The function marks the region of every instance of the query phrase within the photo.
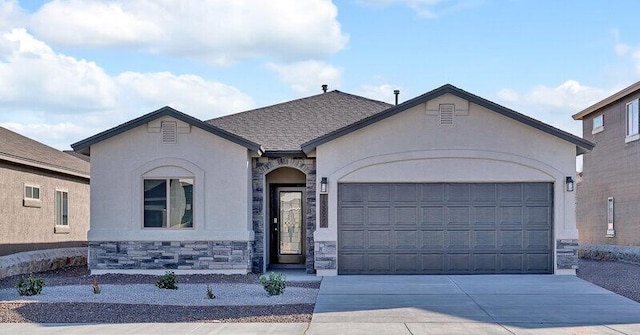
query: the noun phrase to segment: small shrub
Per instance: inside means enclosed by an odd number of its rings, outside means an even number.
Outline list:
[[[260,276],[260,281],[268,295],[271,296],[275,295],[279,295],[283,293],[286,287],[285,276],[283,273],[277,273],[271,272],[268,277],[264,275]]]
[[[27,279],[26,281],[21,275],[18,282],[16,285],[17,291],[20,296],[31,296],[36,295],[41,293],[43,288],[45,285],[43,278],[35,278],[32,272]]]
[[[214,299],[217,297],[214,294],[214,293],[211,287],[209,286],[211,285],[207,285],[207,288],[206,295],[208,299]]]
[[[156,283],[156,286],[161,289],[178,289],[175,273],[171,271],[167,271],[165,274],[159,277]]]
[[[101,289],[98,282],[96,278],[93,278],[92,283],[92,289],[94,294],[99,294],[101,293]]]

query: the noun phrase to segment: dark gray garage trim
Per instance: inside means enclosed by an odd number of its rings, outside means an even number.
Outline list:
[[[339,184],[338,189],[338,270],[339,274],[471,274],[494,273],[553,273],[553,245],[553,183],[428,183],[424,184]]]

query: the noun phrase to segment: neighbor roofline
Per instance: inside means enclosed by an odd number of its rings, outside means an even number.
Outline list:
[[[640,90],[640,81],[637,82],[610,96],[598,102],[575,114],[571,117],[575,120],[581,120],[588,115],[621,99]]]
[[[306,153],[310,152],[320,145],[387,118],[401,112],[426,102],[444,94],[451,94],[515,120],[574,144],[577,146],[577,155],[592,150],[595,144],[589,141],[549,125],[545,123],[485,99],[458,88],[450,84],[446,84],[440,87],[381,112],[322,136],[307,142],[301,145],[302,150]]]
[[[176,110],[168,106],[166,106],[157,110],[117,126],[75,143],[71,145],[74,151],[82,153],[86,153],[90,152],[90,147],[95,144],[147,123],[152,120],[165,116],[169,116],[189,124],[245,147],[249,150],[256,152],[261,155],[264,151],[260,145],[256,143],[234,134],[208,123]]]
[[[85,172],[72,169],[55,165],[21,157],[4,153],[0,153],[0,160],[2,160],[17,164],[33,167],[38,169],[47,170],[54,172],[87,179],[88,181],[91,175]]]

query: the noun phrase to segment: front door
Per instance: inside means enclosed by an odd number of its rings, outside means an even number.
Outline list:
[[[272,263],[283,264],[304,264],[305,258],[304,191],[304,187],[275,187],[272,192],[271,211],[271,240],[271,256]]]

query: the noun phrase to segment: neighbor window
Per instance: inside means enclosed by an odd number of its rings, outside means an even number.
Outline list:
[[[631,137],[639,134],[639,102],[637,99],[633,101],[626,104],[626,119],[627,127],[626,136]]]
[[[193,178],[188,178],[172,179],[169,178],[165,179],[144,179],[144,228],[171,228],[176,229],[193,227]]]
[[[24,197],[25,199],[34,200],[39,200],[40,198],[40,188],[36,186],[26,185],[25,186],[25,190]]]
[[[592,134],[594,134],[603,130],[604,128],[604,120],[603,115],[599,115],[595,117],[594,116],[593,121]]]
[[[55,191],[55,224],[61,226],[67,226],[69,222],[68,221],[68,193],[65,191]]]

